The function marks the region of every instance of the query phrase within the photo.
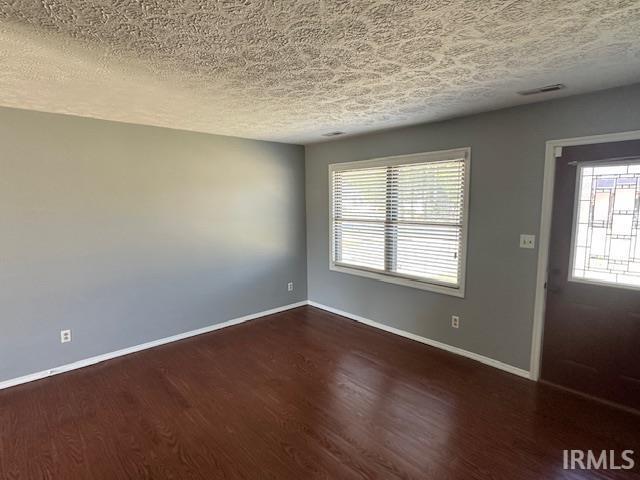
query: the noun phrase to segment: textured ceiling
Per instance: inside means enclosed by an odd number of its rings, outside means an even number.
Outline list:
[[[181,0],[0,0],[0,105],[221,134],[307,144],[322,139],[321,133],[341,129],[351,134],[444,118],[640,81],[640,0],[407,0],[385,1],[337,0],[245,1]],[[514,91],[560,82],[569,86],[561,92],[534,97],[518,97]]]

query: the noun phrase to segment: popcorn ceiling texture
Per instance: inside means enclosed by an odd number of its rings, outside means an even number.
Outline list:
[[[0,105],[252,138],[298,143],[318,142],[325,131],[344,130],[350,134],[452,117],[507,106],[640,81],[640,0],[408,0],[386,1],[338,0],[245,1],[181,0],[0,0]],[[514,91],[560,82],[568,84],[567,91],[536,97],[519,97]]]

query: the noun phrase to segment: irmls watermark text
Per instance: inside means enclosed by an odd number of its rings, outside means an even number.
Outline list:
[[[575,470],[579,469],[584,470],[629,470],[635,467],[634,450],[626,450],[619,452],[612,450],[599,450],[601,451],[572,449],[570,450],[563,450],[563,468],[566,470]]]

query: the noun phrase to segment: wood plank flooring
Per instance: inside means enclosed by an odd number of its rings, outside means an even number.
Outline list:
[[[303,307],[0,392],[0,479],[364,479],[587,479],[640,478],[638,466],[632,471],[562,471],[562,452],[564,448],[634,450],[636,463],[640,465],[640,418],[418,343],[377,330],[312,307]]]

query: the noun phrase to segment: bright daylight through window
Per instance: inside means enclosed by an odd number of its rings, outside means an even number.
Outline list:
[[[464,295],[464,272],[466,245],[466,228],[469,164],[470,149],[455,150],[330,165],[331,237],[331,269],[374,278],[385,281],[460,296]]]
[[[640,176],[640,158],[631,161],[604,163],[585,163],[578,166],[576,189],[576,200],[571,259],[572,263],[570,280],[592,283],[599,283],[636,288],[640,288],[639,188]]]

